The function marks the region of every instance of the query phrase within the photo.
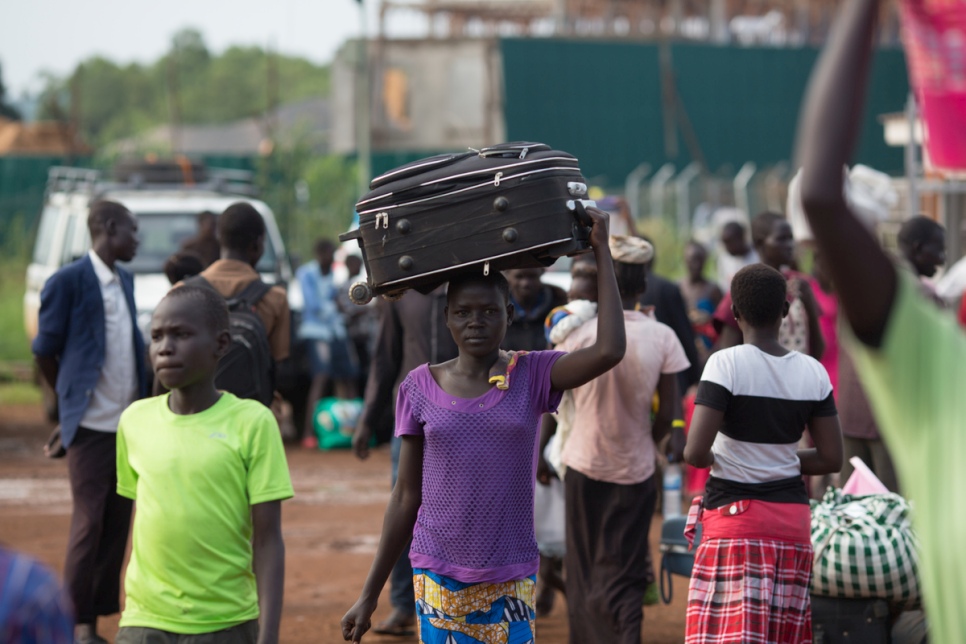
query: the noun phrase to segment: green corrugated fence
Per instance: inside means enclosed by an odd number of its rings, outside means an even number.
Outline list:
[[[684,113],[692,126],[694,143],[689,147],[680,127],[675,128],[678,156],[671,156],[666,148],[660,48],[657,44],[554,39],[502,39],[507,139],[543,141],[578,155],[587,178],[605,186],[619,186],[637,165],[646,161],[655,169],[669,160],[680,170],[694,159],[693,149],[698,148],[712,173],[727,165],[736,169],[749,160],[762,167],[791,159],[800,102],[819,50],[815,48],[724,47],[693,44],[667,45],[667,78],[672,78]],[[885,146],[877,115],[902,110],[909,90],[904,56],[900,49],[883,49],[876,54],[856,160],[894,174],[902,172],[902,150]]]

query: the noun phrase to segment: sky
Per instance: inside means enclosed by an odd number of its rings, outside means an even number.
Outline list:
[[[282,53],[302,56],[316,63],[329,63],[341,44],[360,33],[360,5],[354,0],[157,0],[8,0],[0,13],[0,66],[9,97],[18,98],[24,92],[36,93],[42,86],[40,73],[46,71],[63,76],[69,74],[79,62],[94,55],[101,55],[118,63],[150,63],[168,50],[172,35],[184,27],[196,28],[201,32],[210,51],[219,53],[231,45],[254,45],[272,48]],[[397,13],[395,25],[411,31],[419,28],[412,13]],[[368,30],[375,33],[378,0],[366,0]]]

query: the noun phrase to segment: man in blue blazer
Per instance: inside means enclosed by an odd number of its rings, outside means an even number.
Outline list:
[[[144,342],[137,327],[132,275],[114,264],[133,259],[137,248],[137,222],[132,213],[119,203],[101,200],[91,205],[87,221],[93,247],[86,256],[62,268],[47,281],[42,292],[38,334],[31,346],[42,376],[57,391],[62,445],[67,449],[68,470],[74,500],[64,579],[76,613],[75,644],[107,644],[96,632],[97,616],[119,612],[120,575],[130,524],[132,502],[116,494],[116,434],[119,416],[131,402],[147,394]]]

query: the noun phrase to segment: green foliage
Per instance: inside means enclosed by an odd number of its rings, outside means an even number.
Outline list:
[[[351,223],[356,199],[356,183],[357,163],[339,155],[312,156],[304,145],[295,144],[291,148],[277,152],[261,160],[258,175],[262,198],[273,208],[289,253],[303,261],[310,257],[314,241],[322,236],[336,240],[338,234],[346,231]]]
[[[76,115],[82,136],[95,148],[166,122],[193,124],[225,122],[263,114],[271,107],[312,97],[329,95],[329,70],[304,59],[270,53],[259,47],[231,47],[220,55],[210,54],[198,30],[185,29],[175,34],[169,52],[150,65],[122,64],[97,56],[82,61],[66,79],[48,75],[41,97],[40,119],[66,120],[71,114]]]
[[[2,65],[0,65],[0,116],[7,119],[17,121],[21,119],[20,112],[6,101],[6,88],[3,81],[2,74]]]
[[[14,222],[5,227],[3,240],[0,244],[0,252],[3,258],[0,262],[0,362],[11,361],[30,361],[32,357],[24,326],[23,307],[23,300],[25,289],[25,278],[28,261],[27,249],[30,236],[23,226]]]
[[[351,223],[355,204],[358,199],[357,186],[358,162],[336,155],[329,155],[313,159],[308,165],[304,174],[304,179],[309,189],[307,234],[313,240],[318,237],[329,237],[335,240],[339,234],[345,232]]]
[[[654,273],[675,281],[684,277],[683,252],[688,240],[687,235],[680,232],[674,222],[665,218],[649,218],[637,221],[637,228],[639,232],[650,239],[654,243],[656,260],[654,267]]]

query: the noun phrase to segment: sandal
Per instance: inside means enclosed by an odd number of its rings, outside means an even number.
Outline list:
[[[412,615],[404,615],[398,611],[394,610],[392,614],[385,620],[376,625],[372,629],[372,633],[400,637],[412,637],[416,635],[415,626],[415,617]]]

